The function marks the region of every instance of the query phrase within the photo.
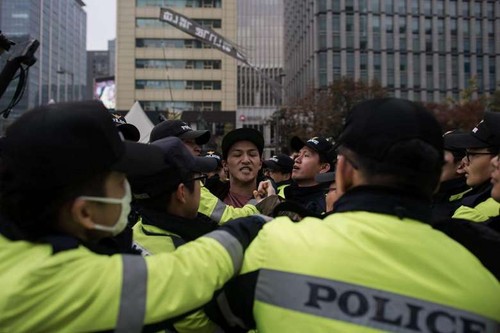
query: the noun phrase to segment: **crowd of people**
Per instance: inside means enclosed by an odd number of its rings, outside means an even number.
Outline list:
[[[264,137],[258,130],[240,127],[224,135],[219,151],[203,151],[212,134],[207,130],[194,130],[182,120],[165,120],[154,127],[148,144],[136,142],[140,136],[137,129],[96,101],[50,104],[27,111],[9,127],[0,141],[0,292],[0,332],[299,332],[500,332],[500,113],[485,111],[483,120],[469,133],[458,130],[444,133],[433,115],[418,103],[396,98],[367,99],[349,111],[341,136],[332,140],[318,136],[310,138],[293,137],[290,143],[294,155],[281,153],[264,160]]]

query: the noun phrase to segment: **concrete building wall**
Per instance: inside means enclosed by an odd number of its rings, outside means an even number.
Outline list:
[[[161,6],[168,7],[190,18],[206,24],[216,24],[214,30],[230,40],[236,40],[236,0],[194,0],[176,1],[166,0],[162,1],[152,0],[119,0],[117,5],[116,75],[117,85],[117,110],[128,110],[137,99],[146,111],[165,111],[179,113],[183,111],[236,111],[236,95],[237,84],[236,71],[236,60],[215,49],[211,49],[187,34],[159,20]]]

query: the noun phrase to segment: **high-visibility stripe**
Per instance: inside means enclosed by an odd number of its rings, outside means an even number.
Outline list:
[[[210,215],[210,218],[215,221],[218,222],[220,222],[226,208],[226,204],[222,201],[219,199],[218,199],[213,211],[212,212]]]
[[[221,230],[217,230],[202,236],[205,237],[209,237],[214,239],[221,243],[228,252],[231,258],[233,265],[235,274],[239,272],[242,264],[243,256],[243,248],[240,242],[233,236],[229,232]]]
[[[298,274],[264,269],[260,271],[256,289],[256,300],[283,308],[326,318],[350,323],[391,332],[406,332],[410,333],[423,332],[449,333],[454,332],[499,332],[500,324],[491,319],[466,311],[444,305],[390,292],[365,287],[359,285]]]
[[[123,261],[123,279],[118,319],[115,332],[141,332],[144,325],[146,306],[147,284],[147,268],[146,263],[143,257],[134,255],[122,255]]]

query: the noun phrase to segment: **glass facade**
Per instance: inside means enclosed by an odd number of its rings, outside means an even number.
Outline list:
[[[73,0],[18,0],[14,1],[0,0],[0,29],[7,37],[19,42],[26,41],[32,38],[39,40],[40,46],[35,55],[38,60],[29,72],[29,81],[23,98],[15,109],[12,117],[14,118],[27,109],[39,105],[47,103],[51,100],[60,101],[83,99],[85,94],[86,78],[86,14],[82,7],[83,1]],[[0,103],[0,107],[5,107],[14,91],[17,81],[13,81]]]
[[[249,61],[257,70],[239,62],[238,66],[238,107],[274,107],[281,104],[282,92],[280,85],[283,74],[283,0],[253,0],[251,1],[238,1],[238,34],[237,43],[244,51]]]
[[[500,1],[488,0],[364,0],[360,1],[320,0],[308,2],[293,0],[285,3],[285,58],[286,70],[285,87],[287,96],[301,97],[312,87],[321,88],[344,76],[367,81],[377,80],[395,96],[406,96],[414,100],[439,101],[445,96],[453,97],[465,88],[471,78],[475,78],[479,88],[478,93],[492,93],[500,82],[500,48],[499,44],[495,42],[500,36]]]

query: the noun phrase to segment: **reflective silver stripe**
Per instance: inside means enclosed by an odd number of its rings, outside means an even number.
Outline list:
[[[499,323],[491,319],[469,312],[443,305],[411,297],[338,281],[291,273],[264,269],[260,271],[256,289],[256,300],[287,309],[322,317],[392,332],[435,332],[439,333],[460,332],[497,332],[500,327]]]
[[[224,291],[222,291],[219,295],[216,300],[219,308],[223,316],[230,327],[237,327],[246,328],[241,318],[237,317],[232,311],[230,307],[228,302],[227,297]]]
[[[239,272],[242,264],[243,256],[243,248],[240,242],[236,238],[226,231],[218,230],[219,231],[214,231],[208,234],[204,235],[204,237],[209,237],[214,239],[221,243],[228,252],[231,258],[233,265],[235,274]]]
[[[147,268],[146,263],[143,257],[134,255],[122,255],[123,261],[123,279],[118,319],[115,332],[141,332],[144,325],[146,307],[147,285]]]
[[[210,216],[211,219],[217,222],[220,222],[227,206],[224,202],[219,199],[218,198],[216,205]]]

